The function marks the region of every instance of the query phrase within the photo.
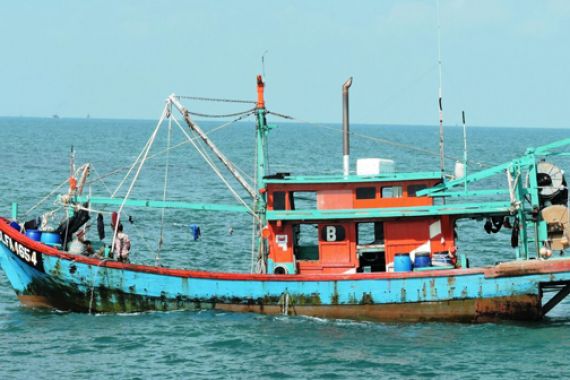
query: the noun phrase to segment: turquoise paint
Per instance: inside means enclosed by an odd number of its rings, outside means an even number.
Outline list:
[[[12,204],[11,212],[11,216],[12,220],[17,220],[18,216],[18,203],[14,202]]]
[[[278,263],[274,262],[272,259],[268,258],[267,261],[267,273],[271,274],[275,273],[275,271],[276,267],[280,266],[285,268],[287,272],[285,273],[290,274],[296,274],[296,269],[295,264],[290,262]]]
[[[423,206],[387,208],[369,208],[325,210],[271,210],[267,212],[267,219],[272,221],[279,220],[285,221],[300,220],[306,221],[311,220],[352,219],[356,220],[374,218],[413,217],[444,215],[508,215],[511,211],[511,207],[510,202],[488,202],[485,203],[451,204],[445,205]]]
[[[396,181],[436,179],[441,179],[441,173],[437,172],[413,172],[407,173],[401,172],[397,173],[383,174],[375,176],[363,176],[351,175],[347,176],[337,175],[324,175],[302,176],[288,176],[283,179],[267,179],[265,183],[272,184],[333,184],[352,183],[375,182],[387,182]]]
[[[364,297],[370,297],[375,304],[430,302],[465,299],[481,299],[508,296],[539,294],[539,282],[570,281],[570,272],[539,275],[532,275],[498,278],[487,278],[482,274],[463,274],[458,270],[456,275],[449,275],[425,277],[414,277],[413,272],[405,278],[353,279],[300,281],[293,277],[286,280],[246,280],[206,278],[186,278],[88,265],[84,263],[43,255],[43,259],[46,275],[24,264],[2,245],[0,262],[16,292],[23,292],[34,278],[44,279],[49,275],[57,285],[73,288],[87,294],[93,289],[97,300],[100,286],[108,290],[118,290],[127,294],[134,294],[144,297],[164,297],[174,299],[181,296],[205,302],[215,299],[222,303],[238,299],[242,302],[252,299],[273,299],[272,303],[285,292],[291,295],[293,300],[303,298],[308,299],[317,295],[321,305],[344,304],[359,304]]]
[[[233,205],[228,205],[208,203],[194,203],[179,201],[140,200],[132,199],[127,199],[124,206],[150,208],[162,208],[185,209],[208,211],[239,212],[248,212],[247,208],[243,206]],[[82,196],[78,198],[78,202],[85,202],[89,200],[91,204],[112,205],[119,206],[123,203],[123,198],[94,197],[90,198]]]

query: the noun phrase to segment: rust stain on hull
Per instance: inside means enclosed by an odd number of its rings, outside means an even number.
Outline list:
[[[488,278],[509,277],[542,274],[547,274],[567,270],[570,265],[567,260],[522,260],[518,261],[513,261],[501,263],[485,271],[485,277]]]
[[[429,302],[394,304],[335,305],[296,305],[289,314],[335,319],[345,319],[390,322],[446,321],[455,322],[483,322],[499,320],[539,320],[542,316],[539,296],[527,296],[503,297],[488,299],[455,300],[440,302]],[[218,310],[238,312],[249,312],[269,314],[282,314],[282,308],[277,305],[216,304],[214,308]]]
[[[488,298],[460,299],[431,302],[400,302],[387,304],[375,303],[370,294],[364,293],[362,298],[350,304],[323,304],[318,292],[308,295],[267,296],[259,298],[213,297],[196,299],[181,295],[169,295],[165,293],[159,296],[151,296],[111,289],[101,286],[86,291],[75,286],[66,286],[50,280],[36,280],[30,284],[26,291],[17,295],[23,305],[34,307],[50,307],[65,311],[90,312],[125,312],[217,309],[226,311],[249,312],[268,314],[283,314],[285,310],[291,315],[299,315],[338,319],[408,322],[425,321],[445,321],[478,322],[497,320],[538,320],[542,318],[541,295],[522,295]]]
[[[484,322],[502,320],[538,320],[542,318],[541,301],[540,296],[530,295],[481,299],[471,299],[430,302],[381,304],[366,304],[323,305],[318,303],[292,304],[288,309],[289,315],[307,316],[324,318],[392,322],[446,321],[453,322]],[[99,302],[93,305],[93,312],[126,312],[160,310],[207,310],[212,309],[224,311],[256,313],[274,315],[284,314],[284,306],[275,299],[252,300],[223,300],[219,299],[197,300],[184,299],[180,297],[173,299],[160,298],[154,299],[139,299],[134,295],[126,295],[117,303]],[[84,303],[62,305],[60,302],[56,302],[50,297],[34,295],[19,295],[18,297],[23,305],[35,308],[53,308],[64,310],[87,312],[89,307]]]

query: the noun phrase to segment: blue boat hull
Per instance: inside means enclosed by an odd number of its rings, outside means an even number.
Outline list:
[[[444,270],[404,273],[380,273],[341,275],[269,275],[222,273],[160,268],[93,259],[61,252],[29,239],[17,232],[0,225],[0,263],[21,302],[34,307],[45,306],[63,310],[86,312],[135,312],[155,310],[190,310],[213,309],[274,314],[304,315],[331,318],[408,321],[426,320],[481,321],[492,319],[536,320],[542,317],[542,286],[546,284],[561,284],[570,281],[570,260],[558,260],[506,263],[496,267],[460,270]]]

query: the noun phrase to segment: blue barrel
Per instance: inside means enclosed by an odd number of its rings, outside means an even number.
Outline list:
[[[30,230],[26,230],[25,235],[29,238],[35,241],[40,241],[41,239],[42,232],[38,230],[34,229],[28,229]]]
[[[13,221],[9,223],[10,227],[11,227],[18,231],[21,231],[21,226],[15,221]]]
[[[430,253],[426,252],[420,252],[415,254],[414,263],[414,268],[422,268],[431,267],[431,260]]]
[[[52,232],[42,232],[40,241],[45,244],[50,245],[60,245],[61,243],[61,237],[59,234]]]
[[[394,260],[394,271],[397,272],[408,272],[412,271],[412,263],[410,257],[408,253],[396,253]]]
[[[452,260],[448,253],[444,252],[439,252],[441,253],[434,253],[432,259],[432,265],[437,266],[444,266],[453,265]]]

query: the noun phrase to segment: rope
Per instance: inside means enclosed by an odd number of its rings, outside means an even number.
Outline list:
[[[274,115],[284,119],[295,120],[295,118],[294,117],[279,113],[271,111],[268,111],[265,113]]]
[[[115,190],[111,195],[111,198],[114,198],[117,193],[120,189],[129,176],[130,174],[141,158],[143,154],[146,150],[148,154],[147,148],[148,149],[151,139],[149,139],[139,154],[136,159],[130,167],[127,173],[121,181]],[[160,122],[162,122],[162,117]]]
[[[146,150],[143,156],[140,161],[139,166],[132,181],[126,194],[121,204],[117,213],[118,219],[114,229],[113,237],[112,242],[111,249],[114,249],[114,245],[120,223],[120,219],[122,211],[129,196],[132,191],[144,164],[150,150],[158,132],[167,114],[169,104],[167,104],[164,109],[160,119],[147,145]]]
[[[396,142],[382,138],[367,135],[351,131],[350,135],[394,146],[405,149],[407,149],[431,156],[441,157],[440,156],[439,152],[434,152],[430,150],[403,143]],[[302,123],[304,123],[312,127],[321,128],[343,133],[342,130],[337,128],[305,121],[291,116],[269,111],[267,112],[284,119],[293,120]],[[486,162],[469,160],[468,163],[482,167],[490,167],[495,165]],[[456,161],[463,161],[458,158],[448,155],[444,155],[445,158]]]
[[[180,96],[176,96],[176,98],[181,99],[185,99],[201,101],[216,102],[237,103],[253,104],[257,104],[257,101],[243,100],[230,99],[218,98],[199,97],[189,96],[182,96],[178,95]]]
[[[108,260],[107,258],[103,258],[101,261],[101,265],[97,265],[95,274],[94,274],[91,288],[89,306],[88,310],[88,314],[92,314],[92,307],[94,299],[94,295],[95,281],[98,276],[100,268],[104,267],[104,263]]]
[[[25,217],[30,214],[33,210],[40,206],[44,202],[54,194],[69,181],[66,179],[48,194],[28,210],[26,212],[23,217]]]
[[[224,177],[217,166],[214,163],[200,148],[193,140],[188,134],[175,117],[172,117],[175,123],[191,143],[206,162],[218,176],[235,198],[239,202],[253,215],[257,217],[255,213],[243,199],[239,195],[235,190]]]
[[[240,112],[227,114],[207,114],[188,111],[187,111],[190,115],[207,118],[225,118],[238,116],[242,115],[249,114],[256,110],[256,108],[253,108],[248,110]]]
[[[96,178],[92,180],[87,182],[88,185],[101,181],[105,178],[109,177],[131,167],[130,164],[113,170]],[[214,128],[206,133],[204,134],[209,135],[217,131],[227,127],[251,115],[247,114],[227,122],[219,126]],[[152,155],[147,158],[147,161],[155,158],[167,152],[165,149]],[[191,143],[189,141],[184,141],[173,146],[168,150],[172,150]],[[194,137],[193,140],[200,140],[200,137]]]
[[[102,179],[101,182],[105,188],[108,192],[110,194],[112,194],[113,193],[107,185]],[[91,168],[92,168],[94,174],[97,175],[98,178],[102,178],[98,175],[98,171],[95,168],[93,164],[91,164]]]

